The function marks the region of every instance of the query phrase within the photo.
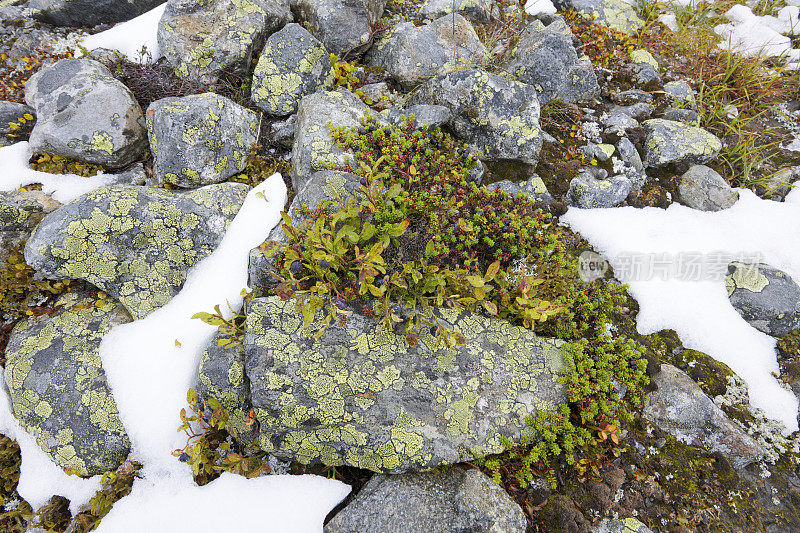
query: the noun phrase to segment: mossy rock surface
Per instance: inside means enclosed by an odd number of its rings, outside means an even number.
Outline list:
[[[82,196],[44,218],[28,241],[25,250],[26,262],[46,277],[53,279],[84,279],[119,300],[135,319],[142,318],[167,303],[182,287],[190,267],[212,253],[221,240],[230,223],[240,208],[249,189],[245,184],[223,183],[183,192],[152,188],[115,186],[99,188]]]
[[[529,415],[556,409],[566,400],[565,392],[557,377],[563,363],[558,341],[536,336],[530,331],[501,320],[444,308],[437,311],[443,321],[466,338],[466,344],[448,349],[427,331],[420,335],[416,346],[409,346],[405,335],[378,330],[376,321],[354,312],[344,325],[331,324],[319,339],[312,338],[319,328],[321,312],[307,328],[293,301],[272,296],[253,300],[248,306],[246,335],[244,339],[245,373],[250,382],[250,396],[260,430],[259,445],[266,452],[306,464],[346,465],[386,473],[421,470],[474,459],[503,451],[501,435],[516,441],[531,429],[525,420]]]
[[[116,469],[126,458],[130,449],[130,442],[120,419],[116,403],[106,380],[99,353],[101,339],[113,326],[130,322],[130,316],[121,305],[110,299],[97,299],[93,293],[65,293],[56,302],[59,311],[22,321],[14,329],[7,345],[4,378],[9,390],[15,415],[45,453],[60,467],[73,470],[84,477]]]

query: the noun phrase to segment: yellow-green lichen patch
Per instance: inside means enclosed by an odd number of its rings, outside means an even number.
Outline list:
[[[41,220],[45,215],[57,208],[61,204],[40,191],[0,191],[0,231],[31,231]]]
[[[141,318],[167,303],[182,287],[188,268],[213,251],[244,200],[248,187],[242,184],[225,183],[180,193],[167,190],[138,187],[104,187],[86,194],[43,220],[26,245],[26,260],[39,271],[52,278],[77,278],[86,280],[118,299],[135,318]]]
[[[707,162],[718,155],[722,147],[722,143],[717,137],[703,129],[674,121],[662,119],[650,119],[643,123],[644,128],[647,135],[645,141],[645,166],[658,167],[677,162],[700,164]]]
[[[563,388],[556,379],[562,363],[557,342],[536,336],[531,332],[502,320],[448,310],[448,321],[454,330],[466,337],[466,345],[453,348],[438,344],[430,333],[420,334],[417,346],[409,346],[405,336],[378,330],[376,322],[355,313],[344,326],[331,325],[319,339],[313,339],[322,313],[306,328],[292,300],[285,302],[276,296],[253,300],[248,307],[247,332],[245,336],[246,372],[250,382],[252,404],[260,427],[259,444],[264,451],[304,463],[342,464],[384,472],[425,469],[480,457],[503,450],[500,436],[516,438],[528,427],[524,421],[528,414],[556,409],[565,399]]]
[[[61,296],[56,303],[58,310],[51,315],[32,317],[16,326],[11,335],[7,349],[4,378],[10,392],[12,405],[16,416],[46,454],[62,468],[76,471],[79,475],[88,476],[113,470],[123,462],[130,450],[130,442],[120,419],[116,403],[107,384],[99,354],[101,338],[114,326],[128,322],[132,319],[122,306],[108,298],[99,299],[93,293],[68,293]]]

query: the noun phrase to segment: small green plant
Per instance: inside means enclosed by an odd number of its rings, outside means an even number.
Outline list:
[[[54,281],[36,279],[32,268],[25,263],[22,246],[21,245],[9,251],[9,257],[5,263],[0,264],[0,316],[12,320],[18,320],[27,316],[45,313],[47,309],[43,304],[54,296],[67,289],[72,282],[68,280]]]
[[[55,174],[73,174],[85,177],[91,177],[106,171],[103,167],[95,164],[70,159],[59,155],[41,154],[33,154],[29,163],[31,168],[38,171]]]
[[[114,503],[131,493],[134,480],[139,477],[142,464],[132,461],[127,461],[115,471],[104,473],[101,479],[102,487],[90,500],[85,508],[80,512],[76,514],[71,523],[71,530],[77,533],[84,533],[94,530],[99,526],[101,521],[110,511]]]
[[[217,326],[220,336],[218,343],[219,346],[226,346],[233,347],[241,345],[245,324],[245,316],[241,313],[236,313],[230,319],[226,319],[221,312],[219,304],[214,307],[214,313],[198,312],[191,317],[194,319],[199,319],[208,324]]]

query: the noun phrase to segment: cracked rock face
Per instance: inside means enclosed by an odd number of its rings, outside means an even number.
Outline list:
[[[166,98],[153,102],[147,110],[147,121],[151,150],[154,156],[154,173],[158,183],[167,183],[186,188],[193,188],[220,182],[245,168],[248,155],[258,136],[258,116],[253,112],[224,97],[210,93],[179,98]]]
[[[245,184],[223,183],[186,192],[131,186],[117,186],[103,187],[87,193],[44,218],[26,244],[25,261],[43,275],[51,279],[73,278],[84,279],[119,300],[135,319],[142,318],[167,303],[183,287],[188,268],[212,253],[221,240],[228,226],[240,208],[249,189]]]
[[[481,42],[471,24],[459,14],[444,16],[426,25],[418,27],[408,21],[396,25],[376,44],[371,48],[366,57],[368,64],[385,68],[405,89],[409,90],[429,79],[438,73],[450,71],[464,65],[481,64],[489,59],[488,52]]]
[[[261,47],[266,37],[281,28],[292,20],[287,0],[169,0],[165,11],[159,24],[157,37],[159,45],[169,63],[174,66],[176,75],[186,78],[209,80],[217,78],[223,70],[239,75],[247,75],[253,51]]]
[[[37,122],[30,136],[30,145],[34,152],[62,156],[114,168],[124,167],[147,154],[147,138],[144,118],[140,107],[129,89],[114,78],[106,67],[96,61],[85,59],[63,59],[38,71],[26,82],[25,101],[36,110]]]
[[[800,286],[785,272],[765,264],[749,264],[734,262],[728,265],[728,274],[725,281],[729,300],[732,305],[747,322],[760,331],[773,336],[785,335],[800,327]]]
[[[291,23],[269,37],[258,61],[253,77],[251,97],[254,103],[269,114],[275,116],[283,116],[295,113],[302,97],[321,89],[328,89],[334,86],[335,76],[329,54],[321,42],[300,25]]]
[[[64,293],[55,304],[57,312],[21,321],[13,330],[6,352],[4,378],[10,392],[12,406],[22,425],[47,455],[61,468],[75,470],[79,475],[88,476],[114,470],[124,462],[130,450],[130,442],[120,419],[116,403],[106,380],[99,354],[99,347],[103,336],[114,326],[130,322],[130,316],[121,305],[110,299],[98,300],[93,293]]]
[[[525,421],[528,414],[555,409],[567,399],[557,377],[563,361],[558,343],[502,321],[449,310],[440,310],[441,318],[466,337],[466,345],[447,349],[428,332],[421,333],[417,347],[408,346],[405,335],[377,331],[377,322],[356,313],[343,325],[331,324],[319,339],[312,338],[320,325],[321,315],[306,329],[293,300],[285,302],[274,296],[251,300],[248,307],[246,331],[243,343],[244,376],[239,369],[240,360],[227,356],[222,364],[205,361],[203,373],[215,366],[215,383],[221,399],[248,398],[239,385],[249,382],[249,403],[241,411],[252,407],[259,425],[258,446],[273,455],[307,464],[346,465],[387,473],[421,470],[472,459],[504,450],[499,435],[517,439],[530,428]],[[207,359],[214,358],[213,346]]]
[[[409,104],[433,104],[448,107],[454,115],[449,124],[457,137],[469,143],[474,150],[481,153],[481,161],[515,161],[530,165],[537,164],[543,140],[539,123],[540,107],[535,88],[527,84],[513,81],[478,70],[470,69],[437,75],[417,89],[410,98]]]

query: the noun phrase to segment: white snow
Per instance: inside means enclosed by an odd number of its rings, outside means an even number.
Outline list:
[[[84,38],[82,44],[86,48],[91,51],[97,48],[103,48],[117,51],[127,56],[130,61],[142,63],[156,62],[162,55],[157,39],[157,30],[159,22],[166,6],[165,3],[131,20],[118,24],[107,30]],[[144,46],[149,54],[144,55],[140,53]],[[75,55],[80,58],[80,51]]]
[[[731,22],[715,26],[714,31],[723,38],[719,45],[721,49],[739,53],[746,57],[785,57],[790,68],[797,68],[800,64],[800,50],[792,48],[789,35],[795,35],[800,28],[798,24],[798,12],[796,7],[789,6],[779,11],[778,17],[768,16],[756,16],[749,7],[742,5],[734,5],[724,15]]]
[[[668,254],[672,259],[683,253],[700,252],[711,258],[717,251],[733,254],[761,254],[764,262],[787,272],[800,282],[800,191],[794,189],[783,203],[760,199],[748,190],[739,190],[740,198],[732,208],[718,212],[701,212],[675,203],[665,210],[654,208],[636,209],[632,207],[586,210],[571,208],[560,220],[583,235],[616,270],[626,270],[629,253]],[[654,277],[650,279],[624,279],[640,306],[637,322],[638,331],[646,335],[666,328],[676,330],[686,347],[701,351],[726,364],[747,383],[752,406],[764,409],[767,416],[784,423],[787,433],[798,429],[797,417],[798,401],[791,391],[782,388],[771,372],[779,373],[776,355],[776,340],[750,326],[728,302],[724,279],[691,281],[682,279]]]
[[[524,9],[526,13],[533,16],[541,14],[555,14],[557,11],[551,0],[527,0]]]
[[[7,147],[0,148],[0,190],[13,190],[25,185],[36,183],[41,183],[43,192],[51,194],[54,199],[63,203],[70,202],[79,196],[96,188],[111,184],[115,179],[114,175],[99,174],[93,177],[84,177],[71,174],[53,174],[36,171],[30,168],[28,162],[32,153],[28,142],[19,142]]]

